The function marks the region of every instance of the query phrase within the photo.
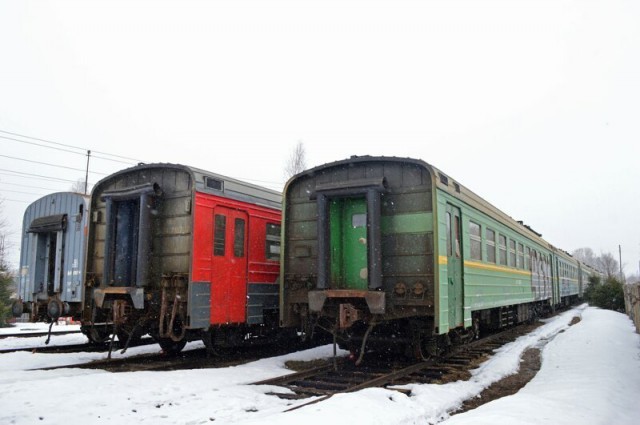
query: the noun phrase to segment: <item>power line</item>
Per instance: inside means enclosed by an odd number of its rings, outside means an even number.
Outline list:
[[[0,172],[0,174],[5,175],[19,177],[23,177],[27,176],[31,178],[35,178],[45,180],[49,180],[66,182],[75,183],[77,180],[72,180],[54,177],[45,176],[37,174],[27,173],[4,169],[0,168],[0,171],[10,172],[15,174],[9,174]]]
[[[19,193],[17,194],[32,195],[42,196],[45,194],[41,193],[35,193],[29,192],[17,191],[6,189],[2,189],[1,188],[0,193],[4,192]]]
[[[52,146],[49,146],[38,143],[22,140],[5,136],[0,136],[0,138],[31,145],[42,147],[55,150],[74,154],[82,156],[87,156],[86,150],[85,152],[78,152],[60,148]],[[115,162],[130,165],[134,164],[134,162],[117,160],[117,159],[108,158],[98,155],[92,155],[93,158]]]
[[[4,182],[0,179],[0,184],[15,186],[29,188],[39,189],[51,191],[58,191],[58,189],[50,188],[46,188],[37,186],[25,185],[20,184],[11,182]],[[0,173],[0,174],[4,174],[2,173]]]
[[[80,169],[54,164],[37,161],[20,158],[6,155],[0,154],[0,157],[3,157],[16,160],[33,163],[37,164],[50,166],[67,169],[77,171],[85,172],[85,170],[84,169]],[[89,171],[89,173],[102,175],[104,176],[108,175],[105,173],[97,172],[93,171]]]
[[[4,136],[0,136],[0,138],[27,144],[43,147],[60,151],[65,152],[81,155],[85,155],[82,153],[60,148],[52,146],[49,146],[33,142],[26,141],[10,137]]]
[[[0,198],[2,201],[6,201],[22,203],[31,203],[31,201],[19,200],[4,198]]]
[[[90,149],[80,147],[61,143],[39,138],[34,137],[12,132],[6,131],[0,129],[0,132],[3,133],[25,138],[39,141],[65,147],[81,150],[85,152]],[[93,150],[91,151],[100,154],[128,160],[133,161],[137,163],[140,162],[145,162],[138,159],[119,155],[112,154],[99,151]]]

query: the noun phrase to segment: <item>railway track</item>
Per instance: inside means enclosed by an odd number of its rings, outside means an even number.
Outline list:
[[[470,371],[491,355],[494,350],[535,329],[539,324],[520,326],[457,347],[445,356],[412,363],[389,359],[373,359],[358,367],[342,358],[338,359],[337,368],[330,362],[312,369],[254,383],[254,385],[272,385],[286,388],[286,391],[274,391],[272,394],[285,399],[297,400],[314,397],[310,402],[299,405],[288,410],[294,410],[304,406],[325,400],[335,394],[353,392],[366,388],[399,386],[414,383],[444,383],[462,379],[467,379],[471,376]],[[396,388],[390,388],[398,391],[407,392]]]
[[[68,368],[99,369],[111,372],[125,372],[155,370],[166,370],[179,369],[181,364],[185,364],[189,363],[195,358],[205,357],[206,353],[204,349],[185,351],[176,356],[168,355],[160,352],[137,355],[126,357],[96,360],[88,362],[57,366],[40,368],[33,370],[52,370]]]
[[[49,370],[69,368],[100,369],[115,373],[122,372],[149,371],[162,371],[192,369],[217,368],[234,366],[272,356],[287,354],[301,348],[294,346],[290,348],[274,346],[255,346],[239,348],[235,351],[230,351],[227,355],[215,356],[208,354],[206,348],[200,348],[183,351],[177,355],[168,355],[162,352],[151,353],[118,358],[104,359],[81,363],[35,369],[36,370]]]
[[[0,334],[0,339],[11,338],[11,337],[20,338],[37,337],[48,336],[48,332],[44,331],[45,332],[27,332],[7,334]],[[52,332],[52,335],[80,334],[82,332],[79,330],[72,330],[70,331],[60,331]]]
[[[44,345],[32,347],[25,347],[0,349],[0,354],[4,354],[16,352],[48,353],[54,353],[59,354],[63,353],[84,352],[105,352],[109,350],[109,343],[99,344],[94,344],[86,342],[88,343],[57,345]],[[150,338],[144,338],[139,341],[131,343],[129,347],[133,347],[154,344],[154,340]]]

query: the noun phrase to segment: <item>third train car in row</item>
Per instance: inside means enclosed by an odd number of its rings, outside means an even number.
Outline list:
[[[19,317],[27,313],[30,321],[41,321],[54,322],[62,316],[76,319],[80,317],[83,293],[83,277],[86,248],[88,216],[88,196],[71,192],[59,192],[43,196],[29,205],[25,210],[21,238],[20,264],[18,284],[18,297],[12,305],[13,316]]]
[[[456,180],[421,160],[364,156],[331,163],[300,173],[289,181],[284,191],[281,297],[281,326],[302,328],[309,334],[321,329],[333,333],[340,344],[361,355],[367,346],[375,344],[394,348],[401,347],[410,355],[425,356],[438,353],[454,341],[476,338],[482,328],[494,329],[531,319],[562,304],[574,302],[581,294],[591,270],[562,251],[555,248],[529,227],[513,219],[466,188]]]

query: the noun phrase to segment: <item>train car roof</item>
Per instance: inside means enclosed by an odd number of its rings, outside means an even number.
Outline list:
[[[209,171],[181,164],[165,163],[150,163],[148,164],[140,164],[114,173],[104,178],[97,183],[95,187],[97,187],[106,181],[131,172],[147,169],[170,168],[183,170],[191,174],[195,183],[195,191],[224,196],[267,206],[271,208],[281,209],[282,199],[282,194],[277,191]]]
[[[436,187],[448,193],[452,196],[464,202],[470,206],[495,218],[503,224],[524,236],[536,242],[547,249],[556,252],[561,251],[542,238],[541,235],[522,222],[517,221],[451,177],[434,166],[420,159],[397,157],[375,156],[353,156],[348,159],[327,163],[302,172],[292,177],[287,183],[285,187],[285,193],[286,195],[289,184],[301,177],[310,176],[324,169],[353,163],[364,162],[393,162],[412,163],[425,168],[431,172],[432,179],[435,183]]]
[[[79,205],[83,205],[83,209],[88,209],[90,196],[75,192],[54,192],[41,197],[29,204],[25,209],[23,216],[23,231],[43,231],[49,228],[57,228],[63,225],[63,216],[69,214],[75,214],[79,212],[75,208]]]
[[[54,199],[59,199],[63,200],[66,198],[81,198],[84,200],[85,204],[89,204],[90,195],[86,195],[81,193],[68,191],[61,191],[48,194],[41,197],[30,203],[25,209],[25,214],[31,209],[36,207],[44,202],[51,202],[47,200]]]

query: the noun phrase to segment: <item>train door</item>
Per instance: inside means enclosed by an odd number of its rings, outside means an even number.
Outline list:
[[[134,286],[138,266],[137,261],[138,238],[139,232],[139,219],[140,201],[137,199],[115,202],[114,203],[115,222],[114,227],[113,263],[112,286]]]
[[[247,242],[248,216],[246,212],[224,207],[214,207],[214,243],[212,261],[211,302],[211,320],[213,324],[230,323],[245,323],[247,292]]]
[[[461,224],[460,209],[447,203],[446,211],[447,253],[448,300],[449,322],[449,327],[452,328],[463,325],[463,304],[464,300],[463,293],[462,264]]]
[[[557,257],[552,256],[552,277],[551,281],[552,283],[553,299],[552,297],[554,306],[560,305],[561,295],[561,279],[559,273],[559,261]]]
[[[338,198],[331,201],[329,214],[330,226],[331,278],[334,288],[366,290],[368,288],[367,241],[367,203],[365,197],[355,198]]]
[[[39,232],[34,235],[35,245],[35,255],[33,256],[35,263],[31,266],[34,271],[34,281],[33,291],[36,295],[37,299],[45,300],[50,296],[61,291],[63,258],[63,230],[55,232]]]

